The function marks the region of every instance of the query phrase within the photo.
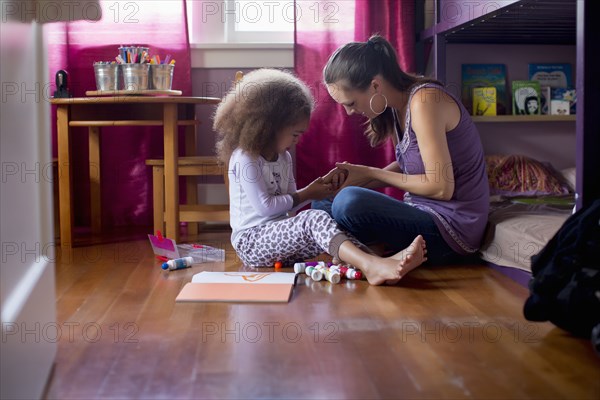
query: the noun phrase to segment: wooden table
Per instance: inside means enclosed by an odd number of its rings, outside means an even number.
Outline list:
[[[221,99],[208,97],[154,96],[112,96],[108,97],[54,98],[49,101],[57,106],[57,132],[59,180],[59,213],[61,248],[71,250],[73,243],[72,229],[73,225],[73,216],[72,159],[70,145],[70,127],[88,127],[90,140],[89,151],[92,209],[92,227],[94,232],[100,228],[100,156],[99,135],[101,127],[114,126],[163,126],[164,141],[165,209],[166,235],[177,240],[179,232],[179,191],[177,167],[178,161],[178,140],[177,129],[178,125],[190,126],[192,133],[198,121],[195,117],[195,104],[217,104]]]

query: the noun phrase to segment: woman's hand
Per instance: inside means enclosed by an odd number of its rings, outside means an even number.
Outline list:
[[[336,167],[343,170],[347,173],[345,181],[343,183],[342,187],[353,186],[358,186],[363,187],[367,185],[372,179],[370,174],[371,170],[371,167],[361,165],[351,164],[346,162],[336,163]]]

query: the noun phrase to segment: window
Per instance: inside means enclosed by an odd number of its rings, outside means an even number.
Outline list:
[[[247,0],[224,0],[218,1],[196,0],[188,0],[188,20],[190,40],[193,44],[233,43],[293,43],[294,21],[294,12],[295,8],[293,0],[284,0],[280,1],[272,0],[255,1]]]

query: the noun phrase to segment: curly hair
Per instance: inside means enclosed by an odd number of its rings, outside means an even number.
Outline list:
[[[309,88],[301,81],[289,72],[273,69],[260,69],[251,72],[244,76],[242,80],[236,83],[222,100],[215,112],[213,128],[218,133],[218,139],[216,145],[217,155],[221,161],[227,163],[233,151],[238,147],[253,156],[259,156],[263,151],[273,149],[277,140],[277,135],[284,129],[310,117],[315,104]]]

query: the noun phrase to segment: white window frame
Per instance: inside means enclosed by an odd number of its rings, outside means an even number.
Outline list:
[[[236,21],[246,16],[250,18],[250,12],[260,7],[259,1],[242,0],[199,1],[195,0],[187,0],[187,7],[190,42],[194,47],[206,45],[222,44],[226,47],[237,44],[259,43],[264,45],[275,44],[293,44],[294,35],[293,30],[287,31],[236,31]],[[267,5],[263,5],[265,12],[271,12],[273,16],[282,15],[285,9],[289,13],[289,7],[293,7],[293,0],[274,0],[266,1]]]
[[[253,35],[256,42],[234,42],[228,39],[226,21],[221,17],[211,18],[202,15],[204,10],[214,14],[215,9],[206,9],[207,5],[221,7],[226,0],[214,1],[203,3],[197,0],[186,0],[192,63],[192,68],[258,68],[263,67],[294,68],[294,54],[293,31],[291,35],[291,40],[284,42],[274,42],[273,38],[280,37],[276,32],[264,32],[263,37],[258,38]],[[292,0],[279,0],[283,1],[294,1]],[[243,36],[248,40],[249,36]]]

